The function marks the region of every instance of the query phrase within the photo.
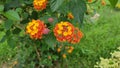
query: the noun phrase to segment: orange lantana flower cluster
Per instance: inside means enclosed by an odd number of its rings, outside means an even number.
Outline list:
[[[39,11],[45,9],[46,8],[47,0],[34,0],[33,3],[35,9]]]
[[[67,41],[71,39],[72,36],[73,38],[74,27],[71,23],[67,22],[61,22],[57,24],[56,25],[53,31],[54,31],[54,35],[56,36],[57,40],[62,42],[63,41]]]
[[[64,58],[68,57],[66,56],[70,54],[73,52],[74,48],[73,46],[65,46],[65,47],[61,45],[61,47],[60,45],[57,49],[57,52],[63,55],[61,56]],[[61,52],[62,53],[60,53],[60,52]],[[64,53],[63,54],[63,52],[64,52]]]
[[[54,35],[55,35],[58,41],[62,42],[66,41],[74,44],[74,43],[78,43],[82,37],[83,35],[81,31],[79,29],[74,27],[71,23],[67,22],[61,22],[57,24],[56,25],[53,31],[54,31]]]
[[[46,27],[46,26],[43,21],[39,20],[31,20],[33,21],[29,22],[26,28],[26,33],[30,34],[30,37],[36,39],[41,39],[43,34],[44,34],[44,30],[48,29]]]

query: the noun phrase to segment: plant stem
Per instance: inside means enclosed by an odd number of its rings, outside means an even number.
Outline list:
[[[38,50],[37,49],[36,45],[34,46],[36,51],[37,57],[40,62],[41,58],[40,60],[40,54]]]

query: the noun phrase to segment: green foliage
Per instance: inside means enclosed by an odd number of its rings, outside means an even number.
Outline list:
[[[67,0],[48,0],[47,5],[47,7],[43,10],[37,11],[34,6],[33,3],[34,0],[1,0],[0,4],[3,4],[1,5],[0,6],[0,20],[5,21],[2,23],[0,25],[2,24],[1,31],[6,33],[2,36],[1,35],[0,44],[2,44],[5,42],[9,47],[7,48],[16,49],[15,54],[12,54],[12,57],[6,57],[7,58],[5,59],[10,58],[10,60],[7,60],[0,63],[1,64],[3,64],[3,62],[11,62],[10,67],[18,67],[25,68],[32,67],[36,67],[40,68],[40,67],[44,68],[53,67],[57,67],[58,63],[63,61],[62,55],[64,52],[64,47],[63,49],[63,51],[60,53],[57,52],[57,48],[62,45],[63,47],[63,45],[67,46],[68,43],[62,43],[57,41],[54,35],[53,31],[54,27],[58,22],[63,21],[68,21],[74,23],[78,22],[82,23],[83,22],[84,14],[86,11],[86,4],[84,0],[77,0],[73,1]],[[26,33],[26,28],[27,24],[33,19],[35,19],[35,20],[39,19],[45,22],[47,28],[50,29],[50,32],[42,37],[42,39],[31,39],[29,35],[27,34]],[[74,16],[75,18],[72,20],[68,19],[68,16],[67,16],[70,11]],[[49,22],[48,20],[49,18],[53,18],[54,21],[53,22]],[[76,11],[73,11],[73,7],[74,9]],[[7,56],[6,53],[4,56]],[[3,60],[1,59],[0,59],[1,62]],[[3,55],[2,57],[0,58],[3,58]],[[16,64],[14,62],[15,60]],[[77,5],[72,5],[75,4]],[[77,12],[78,14],[75,13]],[[71,45],[70,43],[69,45]],[[57,63],[55,62],[59,62]],[[13,58],[15,59],[12,59]]]
[[[0,12],[4,10],[4,5],[0,5]]]
[[[88,9],[86,5],[87,3],[88,5],[87,0],[49,0],[46,9],[45,9],[41,11],[37,11],[33,6],[33,0],[1,0],[0,5],[0,56],[0,65],[2,65],[5,63],[7,63],[11,65],[7,67],[11,67],[22,68],[72,68],[93,68],[94,65],[96,61],[99,61],[99,56],[108,57],[111,55],[109,53],[119,46],[120,34],[119,20],[120,14],[114,11],[104,7],[100,5],[100,1],[95,0],[95,3],[90,3],[93,5],[88,7],[94,11],[90,12],[93,14],[84,15],[87,14]],[[76,26],[81,26],[82,30],[84,34],[84,37],[79,44],[74,45],[67,42],[63,43],[57,41],[53,33],[54,26],[61,21],[68,21],[75,25]],[[47,28],[50,29],[50,32],[42,37],[42,39],[31,39],[29,35],[27,34],[26,33],[26,27],[27,25],[32,19],[36,19],[35,20],[39,19],[45,22]],[[93,21],[91,24],[91,20],[86,19],[89,18],[97,11],[100,13],[100,19],[95,22]],[[73,52],[69,54],[66,48],[66,46],[73,46],[74,48]],[[70,11],[73,15],[75,19],[68,19],[67,15]],[[53,22],[49,22],[48,20],[49,18],[53,18]],[[65,52],[67,58],[63,58],[62,56]],[[58,52],[58,48],[62,48],[60,52]],[[118,0],[116,0],[113,5],[115,5],[117,1]],[[5,33],[1,35],[1,32]],[[84,18],[85,16],[85,20],[83,20]],[[13,62],[16,61],[16,63]],[[2,24],[1,22],[2,19]]]
[[[50,6],[53,12],[55,11],[63,4],[64,0],[51,0],[50,3],[51,5]]]
[[[83,22],[84,14],[86,11],[87,10],[85,1],[83,0],[65,0],[67,1],[61,0],[51,0],[51,8],[53,12],[57,10],[61,13],[65,13],[72,12],[75,18],[74,18],[76,22],[82,23]],[[59,7],[60,7],[60,8],[59,9]],[[66,10],[67,10],[67,11],[66,12]]]
[[[20,21],[20,18],[17,12],[13,10],[8,10],[10,11],[5,12],[4,16],[5,16],[9,19],[15,21]]]
[[[84,22],[83,21],[84,15],[84,11],[85,13],[87,9],[86,6],[86,2],[85,4],[84,0],[70,0],[70,4],[69,5],[70,9],[69,9],[73,14],[75,16],[75,20],[80,23]]]
[[[115,7],[118,1],[119,0],[109,0],[110,4],[111,2],[112,7]]]
[[[111,57],[109,58],[103,59],[105,58],[100,58],[100,62],[97,62],[95,66],[93,67],[98,68],[119,68],[120,66],[120,47],[118,47],[118,51],[113,51],[115,52],[111,53]]]
[[[97,60],[98,62],[99,60],[99,59],[101,56],[105,58],[111,57],[110,56],[110,52],[113,52],[116,48],[120,46],[119,44],[120,40],[120,34],[119,36],[120,30],[119,32],[120,28],[119,25],[120,25],[119,21],[120,13],[113,10],[110,11],[114,11],[113,12],[109,12],[110,10],[110,8],[107,7],[103,9],[109,9],[104,11],[102,10],[99,11],[99,12],[101,16],[100,19],[95,22],[91,23],[89,22],[88,21],[85,25],[82,30],[83,32],[84,30],[84,38],[82,39],[80,44],[75,47],[78,48],[74,51],[78,51],[76,53],[76,55],[79,55],[79,59],[81,59],[79,61],[81,65],[79,66],[83,66],[80,68],[93,68],[93,67]]]
[[[8,20],[4,23],[4,27],[7,31],[8,30],[12,27],[13,23],[13,21],[12,20]]]
[[[6,40],[4,43],[0,43],[0,62],[1,60],[0,65],[1,68],[1,65],[7,61],[14,60],[12,58],[15,56],[16,52],[16,48],[12,48],[9,46],[8,45]],[[4,32],[0,32],[0,41],[2,37],[3,36],[6,34]]]

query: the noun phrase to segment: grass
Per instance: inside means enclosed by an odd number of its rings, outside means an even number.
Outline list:
[[[77,48],[76,50],[79,54],[80,60],[79,60],[81,67],[79,68],[93,68],[93,67],[96,62],[97,61],[98,61],[100,57],[106,57],[106,58],[110,57],[110,52],[114,52],[112,51],[115,50],[119,45],[120,47],[120,18],[119,20],[120,16],[120,12],[112,10],[107,7],[103,9],[105,10],[103,11],[99,11],[98,14],[99,12],[101,16],[100,16],[99,20],[93,23],[85,24],[85,25],[82,29],[82,30],[84,33],[84,38],[82,39],[80,44],[76,46],[78,47],[75,48]]]
[[[13,55],[15,55],[15,53],[16,53],[14,49],[9,46],[6,41],[2,43],[0,43],[0,68],[2,64],[7,62],[8,61],[12,59]],[[0,32],[0,41],[2,37],[2,35],[3,37],[5,33],[4,32]]]

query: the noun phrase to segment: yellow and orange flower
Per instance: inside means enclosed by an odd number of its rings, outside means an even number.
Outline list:
[[[41,39],[43,34],[44,34],[44,30],[46,29],[46,26],[43,21],[39,20],[31,20],[33,21],[29,22],[26,28],[26,33],[31,35],[30,36],[30,37],[36,39]]]
[[[61,42],[70,40],[73,36],[74,31],[74,27],[71,23],[67,22],[61,22],[57,24],[56,25],[53,31],[55,36],[56,36],[57,40]]]
[[[66,41],[71,43],[74,44],[79,42],[83,35],[83,34],[79,29],[74,27],[71,23],[67,22],[61,22],[57,24],[56,25],[53,31],[55,36],[56,36],[57,40],[61,42],[65,42]]]
[[[74,19],[74,17],[72,13],[70,13],[72,12],[68,13],[68,19]]]
[[[83,33],[77,28],[75,28],[75,29],[72,40],[68,41],[73,44],[78,43],[79,43],[81,38],[83,37]]]
[[[35,9],[39,11],[45,9],[47,4],[47,0],[34,0],[33,3]]]

